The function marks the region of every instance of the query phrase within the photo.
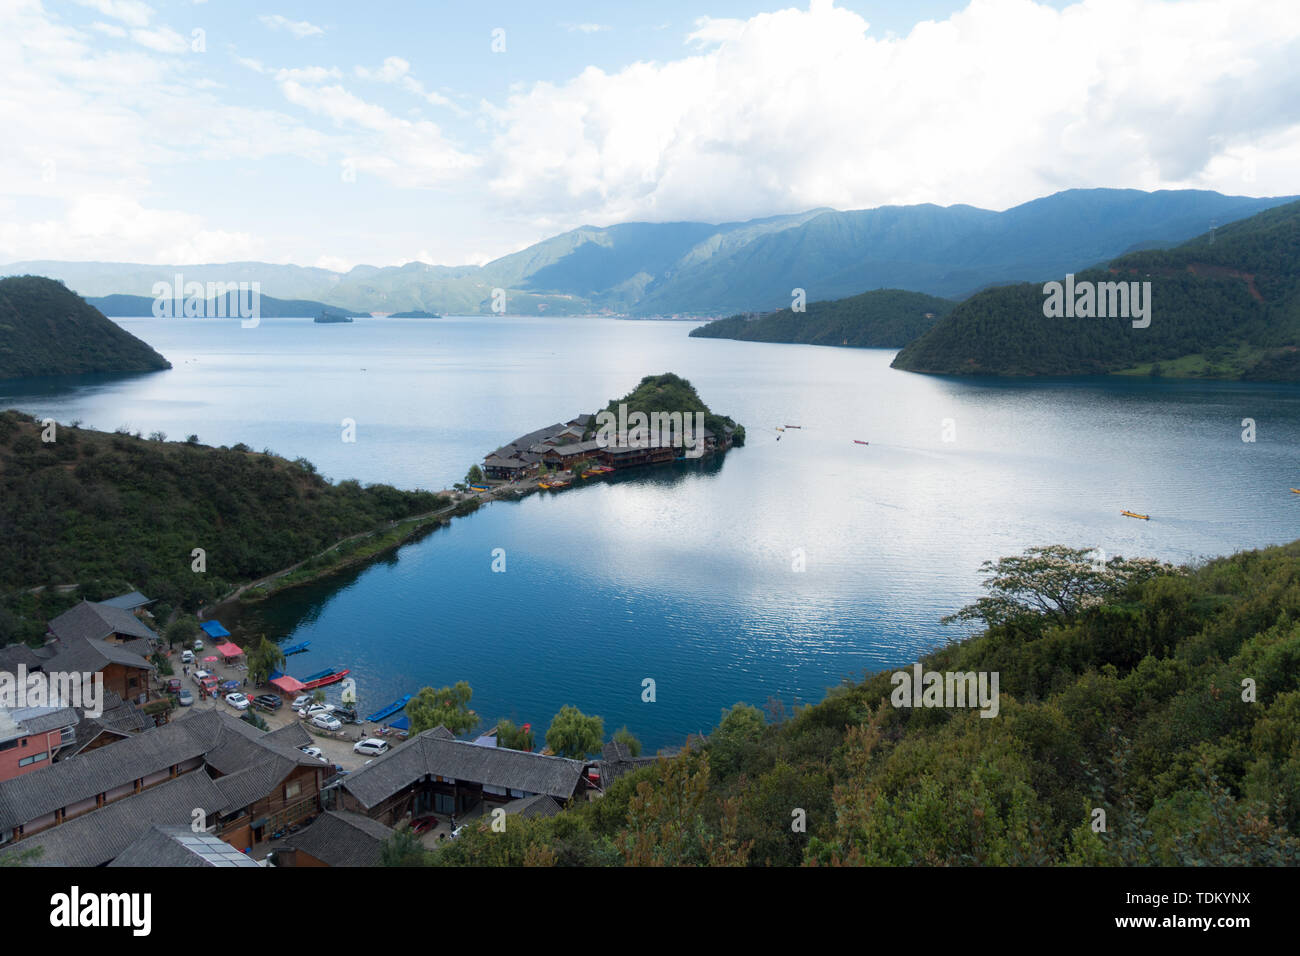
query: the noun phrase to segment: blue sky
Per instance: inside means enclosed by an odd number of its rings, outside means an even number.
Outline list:
[[[1001,208],[1071,186],[1194,187],[1255,196],[1300,193],[1300,23],[1291,0],[1141,0],[801,3],[710,2],[604,3],[255,3],[232,0],[7,0],[0,8],[0,122],[14,136],[0,159],[0,262],[42,258],[183,263],[256,259],[345,269],[357,264],[483,262],[573,226],[634,220],[743,219],[826,205],[844,209],[920,201]]]

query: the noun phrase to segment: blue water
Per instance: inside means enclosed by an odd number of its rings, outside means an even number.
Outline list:
[[[433,320],[360,320],[348,326],[265,319],[257,330],[214,320],[121,320],[176,365],[170,372],[85,382],[0,382],[0,404],[101,428],[128,427],[308,457],[328,476],[434,489],[448,487],[487,452],[523,432],[600,407],[647,375],[670,370],[689,378],[710,406],[746,425],[749,443],[718,462],[680,466],[488,507],[365,569],[292,591],[223,621],[237,632],[313,641],[310,652],[289,659],[295,675],[335,665],[352,667],[365,712],[422,686],[469,681],[479,715],[545,726],[563,703],[603,716],[609,732],[625,724],[653,749],[715,725],[722,709],[737,701],[815,702],[840,679],[903,664],[956,633],[937,621],[979,594],[980,563],[1037,544],[1058,543],[1184,561],[1300,538],[1300,408],[1300,389],[1291,386],[1079,380],[1043,383],[941,379],[890,370],[891,352],[689,339],[687,323],[566,318],[474,318]],[[343,418],[356,420],[356,443],[341,441]],[[1257,442],[1242,442],[1242,419],[1256,421]],[[506,550],[506,573],[491,571],[495,548]],[[642,702],[643,679],[655,680],[656,701]],[[1121,508],[1152,514],[1150,523],[1123,518]],[[948,418],[956,440],[942,440]],[[800,548],[806,570],[792,570]]]

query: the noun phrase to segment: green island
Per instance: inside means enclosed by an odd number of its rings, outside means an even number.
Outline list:
[[[954,309],[958,303],[927,294],[896,289],[881,289],[842,299],[808,303],[806,311],[796,312],[789,308],[766,314],[744,314],[716,320],[690,331],[692,337],[730,339],[761,342],[869,348],[899,348],[918,338]]]
[[[61,282],[37,276],[25,275],[0,279],[0,379],[110,372],[144,372],[172,368],[167,360],[144,342],[122,329]]]
[[[1127,318],[1045,317],[1043,284],[1024,283],[986,290],[963,302],[944,319],[898,354],[892,366],[902,370],[959,375],[1057,376],[1103,374],[1174,378],[1201,378],[1262,381],[1300,381],[1300,202],[1289,203],[1222,227],[1173,248],[1134,252],[1114,259],[1105,267],[1079,272],[1074,283],[1150,282],[1150,326],[1136,329]]]

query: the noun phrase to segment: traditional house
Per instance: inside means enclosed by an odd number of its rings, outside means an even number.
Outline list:
[[[75,744],[78,713],[71,707],[58,704],[53,706],[0,708],[0,783],[48,766],[62,750]]]
[[[194,832],[189,825],[158,825],[151,826],[107,866],[114,867],[152,868],[159,867],[175,868],[198,867],[245,867],[260,868],[260,864],[248,855],[236,849],[215,835],[205,832]]]
[[[56,655],[44,664],[44,670],[48,673],[78,674],[89,675],[102,672],[105,690],[112,692],[122,699],[142,704],[150,700],[150,678],[156,668],[140,652],[149,652],[143,641],[126,644],[80,636],[71,636],[66,639],[61,638]]]
[[[327,789],[325,800],[330,808],[360,813],[391,826],[402,819],[436,813],[463,816],[482,807],[483,811],[526,797],[544,794],[564,804],[585,790],[584,762],[456,740],[444,727],[423,732]]]
[[[47,834],[75,825],[80,833],[87,825],[81,821],[91,818],[112,820],[117,836],[99,849],[122,849],[152,823],[190,823],[193,809],[204,810],[208,827],[239,849],[253,845],[278,827],[314,814],[319,808],[319,792],[325,765],[296,749],[310,738],[297,724],[267,734],[239,719],[219,711],[202,711],[173,722],[53,764],[40,772],[0,783],[0,843],[44,839],[56,847],[67,847],[63,836],[45,838]],[[183,818],[174,818],[176,807],[170,798],[157,797],[140,804],[141,798],[191,776],[205,782],[167,791],[189,793],[197,787],[206,795],[202,803],[189,802]],[[153,810],[136,814],[131,808],[138,805]],[[98,865],[109,858],[74,865]]]
[[[280,867],[372,867],[380,865],[382,844],[396,832],[367,816],[349,812],[325,811],[310,825],[296,834],[289,836],[275,852],[275,866]]]

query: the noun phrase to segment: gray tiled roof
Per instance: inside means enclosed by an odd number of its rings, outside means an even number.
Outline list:
[[[439,775],[445,778],[514,789],[532,794],[544,793],[566,801],[571,798],[579,782],[584,766],[580,761],[507,749],[476,746],[470,742],[446,739],[434,729],[420,734],[346,777],[340,785],[367,807],[372,807],[426,775]]]
[[[43,660],[36,655],[33,649],[24,644],[13,644],[0,648],[0,670],[16,674],[18,665],[22,664],[30,671],[43,666]]]
[[[395,833],[392,829],[362,815],[341,811],[327,811],[319,816],[311,825],[286,840],[284,848],[299,850],[332,867],[366,867],[379,865],[381,844]]]
[[[130,611],[154,602],[138,591],[133,591],[98,603],[102,606],[111,607]]]
[[[101,639],[115,633],[133,637],[157,639],[158,635],[127,610],[102,604],[84,601],[49,622],[49,630],[61,640],[66,642],[75,638]]]
[[[73,637],[65,640],[61,639],[62,646],[58,654],[43,666],[47,672],[60,671],[71,673],[95,673],[111,663],[117,663],[129,667],[153,670],[155,666],[127,645],[83,637]]]
[[[258,779],[264,779],[283,767],[285,777],[296,764],[320,767],[319,762],[306,756],[281,739],[274,739],[235,717],[216,711],[201,711],[101,748],[86,752],[0,784],[0,830],[8,829],[114,788],[200,756],[221,774],[232,774],[260,764],[267,765]],[[226,786],[236,798],[244,794],[234,783]],[[227,799],[213,805],[214,810],[227,807]],[[240,779],[242,783],[254,778],[252,774]]]
[[[154,824],[190,825],[195,808],[210,812],[219,809],[224,799],[216,784],[203,772],[195,771],[123,799],[22,840],[1,851],[0,855],[41,848],[41,855],[32,861],[35,865],[89,867],[103,865],[121,853]],[[40,777],[55,770],[60,763],[26,775],[21,779]],[[126,744],[116,744],[105,751],[117,750]]]
[[[522,818],[550,817],[559,814],[562,809],[561,804],[554,798],[545,794],[539,794],[532,797],[512,801],[505,805],[504,812],[508,815],[517,815]]]
[[[192,831],[191,827],[176,825],[155,825],[150,827],[109,864],[110,867],[162,867],[173,868],[196,867],[247,867],[260,868],[256,861],[212,833]]]

